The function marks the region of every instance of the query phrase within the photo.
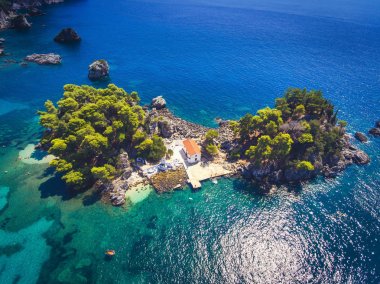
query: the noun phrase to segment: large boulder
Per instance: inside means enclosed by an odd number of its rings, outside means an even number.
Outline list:
[[[368,139],[364,133],[360,132],[356,132],[354,136],[355,136],[355,138],[361,142],[367,142],[368,140]]]
[[[64,28],[66,29],[62,29],[61,31],[54,39],[55,42],[63,43],[78,42],[82,39],[80,37],[76,32],[76,31],[71,28]]]
[[[151,106],[152,108],[161,109],[166,107],[166,103],[165,99],[161,96],[157,96],[159,97],[156,97],[152,99]]]
[[[25,15],[14,15],[9,18],[9,27],[15,29],[27,29],[31,27],[31,23],[29,23]]]
[[[61,56],[53,53],[49,53],[47,54],[34,54],[26,56],[25,61],[34,62],[38,64],[45,65],[56,65],[61,63]]]
[[[88,74],[88,78],[93,81],[101,80],[105,79],[109,77],[109,66],[107,61],[105,60],[97,60],[93,62],[93,63],[89,65],[88,70],[89,68]]]
[[[360,165],[367,164],[370,162],[370,159],[368,155],[364,152],[360,150],[356,150],[358,151],[355,151],[352,160],[353,158],[353,162]]]
[[[159,126],[162,137],[167,138],[171,137],[173,133],[173,129],[171,125],[167,120],[163,120],[158,122],[158,126]]]

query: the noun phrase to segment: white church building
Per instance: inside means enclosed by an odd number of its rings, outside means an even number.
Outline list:
[[[200,148],[196,142],[194,140],[190,139],[187,139],[183,141],[183,150],[186,156],[188,164],[189,163],[196,163],[200,161],[201,159],[201,152]]]

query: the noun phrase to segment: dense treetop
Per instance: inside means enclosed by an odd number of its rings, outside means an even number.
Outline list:
[[[320,91],[306,91],[306,89],[290,89],[286,92],[284,97],[276,99],[276,103],[273,109],[268,107],[257,111],[256,115],[247,114],[238,121],[238,123],[232,121],[231,125],[239,135],[240,141],[240,148],[231,153],[235,158],[239,151],[239,155],[248,158],[252,163],[258,166],[263,166],[270,165],[286,167],[294,167],[298,169],[313,170],[315,165],[323,161],[339,154],[342,147],[341,137],[343,136],[346,122],[342,121],[337,122],[337,112],[334,112],[334,107],[329,101],[325,99]]]
[[[63,98],[58,101],[57,108],[49,99],[45,104],[46,111],[40,111],[40,124],[46,128],[41,142],[48,152],[58,157],[50,163],[59,172],[63,174],[62,178],[70,185],[80,187],[91,185],[96,179],[107,180],[114,178],[118,174],[115,168],[120,150],[123,149],[132,154],[138,153],[143,157],[153,160],[158,160],[165,155],[166,149],[161,138],[157,136],[150,137],[144,132],[145,112],[138,104],[140,100],[136,92],[129,93],[111,83],[106,89],[98,89],[88,86],[78,86],[69,84],[64,86]]]

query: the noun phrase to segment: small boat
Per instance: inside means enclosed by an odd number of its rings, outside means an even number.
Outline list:
[[[211,182],[215,184],[219,183],[218,182],[217,179],[213,178],[212,180],[211,178]]]
[[[189,200],[193,200],[193,198],[189,197]]]
[[[106,250],[105,255],[108,256],[114,256],[115,254],[115,250]]]

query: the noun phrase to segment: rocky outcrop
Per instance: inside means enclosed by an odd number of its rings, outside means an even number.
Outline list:
[[[109,76],[109,66],[107,61],[105,60],[97,60],[88,66],[88,78],[93,81],[103,80],[108,78]]]
[[[148,111],[149,121],[149,128],[150,134],[158,134],[165,135],[169,138],[174,139],[197,138],[202,137],[210,128],[184,120],[172,114],[167,108],[162,108],[164,109]]]
[[[31,23],[29,23],[25,15],[13,15],[9,17],[9,28],[16,29],[27,29],[31,27]]]
[[[118,160],[117,169],[120,173],[121,179],[125,180],[131,177],[133,171],[130,164],[128,154],[125,152],[124,152],[120,154]]]
[[[158,110],[162,109],[166,107],[166,101],[162,96],[158,96],[158,97],[153,98],[151,103],[151,107],[156,109]]]
[[[354,135],[356,139],[360,141],[361,142],[367,142],[368,140],[368,139],[364,133],[360,132],[356,132]]]
[[[264,185],[272,184],[294,182],[299,182],[305,180],[309,180],[319,175],[322,175],[326,177],[335,177],[348,166],[352,164],[363,165],[368,164],[370,160],[369,156],[363,151],[350,144],[348,136],[344,136],[343,141],[344,146],[339,156],[334,155],[329,157],[323,162],[319,159],[315,159],[313,161],[315,169],[310,171],[303,169],[298,169],[295,167],[282,168],[277,165],[272,164],[264,166],[257,166],[250,164],[242,168],[242,174],[244,178],[251,179],[261,184],[266,184]]]
[[[68,43],[79,42],[81,39],[77,33],[76,32],[76,31],[71,28],[64,28],[66,29],[62,29],[61,31],[54,39],[55,42],[64,43]]]
[[[28,0],[15,0],[9,1],[13,5],[3,5],[0,9],[0,29],[13,28],[19,28],[15,26],[15,20],[16,24],[20,28],[30,28],[30,24],[25,17],[27,15],[19,14],[20,10],[24,11],[27,10],[28,16],[40,16],[46,14],[36,7],[39,7],[45,4],[54,4],[64,2],[64,0],[32,0],[34,1]]]
[[[369,132],[372,135],[376,137],[380,137],[380,120],[375,123],[375,127],[370,129]]]
[[[49,53],[47,54],[36,54],[28,55],[25,59],[25,61],[32,62],[42,65],[56,65],[61,63],[61,56],[53,53]]]

